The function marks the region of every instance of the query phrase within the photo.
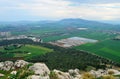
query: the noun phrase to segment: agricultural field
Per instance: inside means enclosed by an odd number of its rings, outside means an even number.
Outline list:
[[[96,29],[98,30],[92,29],[87,28],[89,29],[85,30],[77,30],[75,29],[71,31],[72,30],[66,30],[67,32],[61,30],[61,32],[64,34],[58,35],[52,35],[45,37],[42,38],[44,42],[53,42],[59,40],[68,38],[73,37],[80,37],[92,39],[98,40],[98,42],[96,43],[89,43],[75,47],[73,48],[80,50],[86,51],[91,53],[94,54],[107,58],[116,62],[120,62],[120,41],[118,40],[112,40],[117,36],[119,35],[111,33],[110,33],[106,31],[101,32],[103,31]]]
[[[13,57],[14,59],[14,57],[17,58],[21,57],[25,58],[35,56],[44,54],[50,52],[54,51],[51,49],[39,46],[31,45],[24,45],[19,48],[17,48],[11,49],[13,48],[12,45],[10,50],[5,50],[4,47],[2,47],[0,48],[0,52],[2,52],[6,53],[6,56],[12,55]]]
[[[44,42],[53,42],[59,40],[68,38],[73,37],[80,37],[92,39],[98,40],[98,42],[93,44],[91,43],[89,43],[75,47],[73,48],[80,50],[86,51],[91,53],[94,54],[107,58],[116,62],[120,62],[120,47],[119,49],[120,45],[120,41],[118,40],[112,40],[117,36],[119,35],[117,35],[112,33],[106,32],[108,31],[105,31],[101,32],[103,31],[96,29],[98,30],[93,29],[89,29],[89,28],[86,30],[79,30],[77,29],[69,30],[65,28],[64,30],[58,29],[60,30],[56,30],[60,33],[62,34],[57,35],[59,34],[55,34],[54,35],[55,31],[48,29],[50,30],[46,29],[45,30],[47,31],[40,31],[42,32],[41,34],[39,30],[38,32],[34,32],[34,33],[40,35],[41,37],[41,35],[53,33],[54,34],[43,37],[42,38]]]
[[[74,37],[82,37],[91,39],[102,40],[110,38],[113,38],[115,36],[113,34],[109,34],[104,32],[103,33],[98,31],[98,32],[93,30],[89,30],[85,31],[84,31],[75,30],[71,32],[70,30],[68,33],[66,33],[59,35],[54,35],[46,37],[43,38],[44,43],[45,42],[54,41],[67,38]]]
[[[96,31],[90,29],[83,31],[77,30],[71,31],[73,32],[69,32],[66,34],[57,36],[57,35],[50,36],[43,38],[44,42],[54,41],[52,42],[59,40],[68,38],[73,37],[82,37],[92,39],[98,40],[98,42],[96,43],[89,43],[75,47],[73,48],[80,50],[86,51],[91,53],[94,54],[101,56],[108,59],[112,60],[116,62],[120,62],[120,41],[118,40],[112,40],[118,35],[112,34],[114,33],[101,32],[97,30],[98,31]]]
[[[75,47],[74,47],[75,49],[87,51],[91,53],[96,54],[109,59],[113,60],[117,62],[120,62],[120,57],[119,50],[120,52],[119,48],[120,46],[119,41],[115,40],[111,40],[113,39],[117,36],[119,35],[116,35],[107,31],[100,30],[96,28],[88,28],[85,30],[79,30],[79,29],[75,27],[76,28],[70,27],[69,28],[63,27],[53,27],[55,28],[51,27],[47,28],[41,27],[35,27],[31,29],[27,29],[27,31],[19,32],[18,33],[19,33],[27,35],[34,35],[41,38],[45,43],[52,42],[59,40],[68,38],[73,37],[81,37],[85,38],[98,40],[98,42],[93,44],[89,43]],[[23,47],[19,49],[13,50],[14,51],[19,51],[20,49],[25,51],[31,49],[29,50],[33,52],[33,54],[31,53],[26,54],[26,53],[24,54],[20,54],[18,53],[11,55],[17,57],[28,56],[32,56],[38,54],[41,54],[41,52],[39,53],[39,50],[38,50],[34,48],[34,49],[29,46],[24,46],[26,47]],[[18,32],[14,32],[13,34],[17,35],[17,33]],[[21,34],[18,34],[19,35]]]
[[[100,41],[100,42],[92,44],[91,43],[82,45],[81,46],[73,47],[79,50],[87,51],[88,52],[94,54],[96,54],[103,57],[107,58],[116,62],[119,62],[120,64],[120,41],[112,40],[109,39],[109,40]]]
[[[43,43],[54,42],[58,40],[65,39],[72,37],[81,37],[85,38],[98,40],[98,42],[96,43],[89,43],[75,47],[72,47],[79,50],[81,50],[86,51],[92,53],[92,54],[96,54],[103,57],[113,60],[117,62],[120,62],[120,53],[119,55],[120,49],[119,50],[120,45],[120,41],[118,40],[112,40],[117,37],[118,39],[119,34],[116,34],[120,31],[119,30],[120,27],[110,25],[102,24],[102,25],[98,23],[87,25],[86,22],[81,24],[78,24],[81,22],[71,24],[71,21],[70,23],[65,21],[66,22],[61,23],[61,22],[54,23],[40,24],[40,25],[38,24],[37,26],[33,24],[34,25],[27,25],[29,26],[25,28],[27,29],[23,29],[22,27],[12,28],[8,29],[6,26],[6,29],[4,27],[4,31],[5,30],[10,30],[13,36],[16,35],[24,35],[28,36],[33,35],[33,36],[41,38],[43,41]],[[35,49],[33,52],[32,49],[30,49],[34,54],[26,52],[29,54],[14,54],[11,56],[17,56],[15,57],[22,56],[31,56],[35,55],[37,51],[40,51]],[[25,49],[29,48],[25,46],[24,48],[17,49],[15,50],[19,50],[22,49],[22,50],[26,51]],[[37,54],[41,54],[39,53],[37,53]],[[36,52],[34,52],[35,50]]]

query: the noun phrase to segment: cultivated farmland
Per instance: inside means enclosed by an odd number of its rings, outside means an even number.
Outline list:
[[[99,43],[90,44],[86,44],[79,46],[75,47],[76,49],[81,50],[88,51],[90,53],[96,54],[100,56],[104,57],[117,62],[120,62],[120,41],[112,40],[104,40],[106,41],[97,42]]]

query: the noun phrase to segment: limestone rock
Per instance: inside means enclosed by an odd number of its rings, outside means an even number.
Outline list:
[[[0,62],[0,69],[4,66],[4,62]]]
[[[35,75],[31,75],[33,76],[30,76],[26,79],[50,79],[49,76],[41,77],[43,76]]]
[[[110,70],[111,71],[114,73],[112,74],[115,74],[119,73],[119,71],[114,69],[108,69],[107,72],[108,74]]]
[[[70,75],[72,78],[73,79],[81,79],[81,77],[79,69],[74,69],[76,70],[71,69],[68,71]]]
[[[36,75],[31,75],[33,76],[30,76],[26,79],[40,79],[40,76]]]
[[[53,70],[53,71],[58,78],[59,79],[72,79],[72,78],[69,73],[60,71],[58,70]]]
[[[90,73],[96,77],[98,77],[96,78],[100,77],[104,75],[107,75],[107,71],[105,70],[100,69],[96,71],[95,70],[91,70]]]
[[[35,63],[34,65],[29,67],[30,70],[34,71],[36,75],[46,76],[46,75],[50,74],[50,70],[48,68],[44,63]]]
[[[14,65],[15,67],[20,68],[21,68],[29,64],[29,63],[23,60],[17,60]]]
[[[13,74],[16,75],[17,73],[17,71],[13,71],[9,74]]]
[[[29,67],[30,70],[34,71],[35,75],[33,75],[27,78],[32,79],[51,79],[49,77],[50,71],[47,66],[43,63],[35,63],[34,65]]]
[[[82,76],[81,75],[77,75],[73,78],[76,79],[82,79]]]
[[[4,75],[5,74],[1,74],[0,72],[0,77],[3,77]]]
[[[68,71],[70,75],[79,75],[79,71],[80,73],[79,69],[74,69],[76,70],[71,69]]]
[[[1,62],[0,65],[0,69],[3,70],[8,71],[13,67],[14,63],[11,61],[4,61],[6,62]]]

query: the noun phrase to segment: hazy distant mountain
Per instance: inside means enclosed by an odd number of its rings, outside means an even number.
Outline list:
[[[102,21],[100,22],[110,23],[108,24],[113,24],[120,25],[120,21],[118,20],[111,20],[109,21]]]
[[[96,26],[100,25],[98,26],[103,25],[113,25],[111,24],[105,23],[94,21],[87,20],[81,19],[75,19],[69,18],[71,19],[64,19],[58,22],[70,24],[75,24],[88,25],[98,25]]]
[[[57,21],[50,21],[48,20],[44,21],[46,20],[42,21],[23,21],[13,22],[9,23],[11,22],[6,22],[6,24],[10,24],[15,26],[19,26],[23,25],[26,26],[24,25],[31,26],[38,26],[45,27],[43,26],[48,26],[52,27],[50,26],[57,27],[70,27],[68,26],[77,27],[94,27],[92,28],[97,27],[105,27],[103,28],[108,27],[113,27],[118,26],[120,25],[108,24],[110,23],[105,23],[94,21],[87,20],[76,18],[67,18],[69,19],[64,19]],[[3,25],[3,22],[2,23]]]
[[[78,27],[89,27],[93,28],[98,27],[104,27],[102,28],[112,27],[119,26],[117,25],[116,25],[105,23],[94,21],[87,20],[81,19],[75,18],[77,19],[70,18],[68,19],[63,19],[59,21],[52,23],[54,25],[55,23],[56,26],[60,26],[60,27],[64,26],[68,26],[69,28],[69,26]]]

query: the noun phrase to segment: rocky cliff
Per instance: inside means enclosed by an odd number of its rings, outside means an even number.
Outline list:
[[[101,70],[103,69],[95,70],[91,70],[87,72],[83,71],[81,71],[78,69],[71,69],[67,71],[69,72],[63,72],[59,70],[57,70],[55,69],[50,71],[48,67],[43,63],[30,63],[23,60],[18,60],[14,62],[10,61],[0,62],[0,79],[120,79],[119,77],[120,75],[120,71],[115,69],[109,69]]]

